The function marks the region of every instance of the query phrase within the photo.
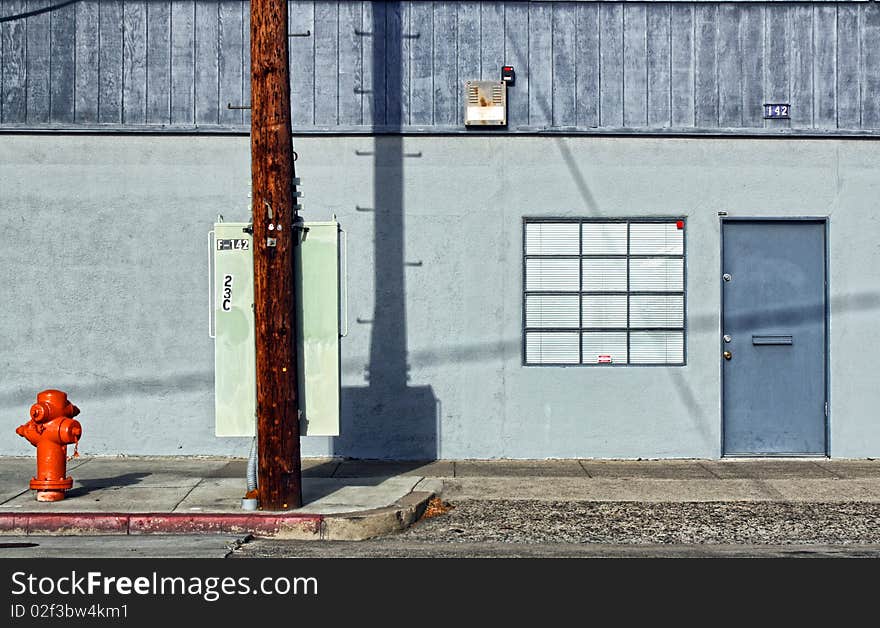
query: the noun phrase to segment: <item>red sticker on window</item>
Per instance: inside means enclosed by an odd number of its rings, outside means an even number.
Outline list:
[[[684,226],[684,221],[680,220],[676,222],[676,225],[677,229],[682,230]]]

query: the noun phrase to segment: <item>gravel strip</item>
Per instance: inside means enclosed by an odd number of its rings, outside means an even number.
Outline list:
[[[455,507],[441,516],[424,519],[398,536],[403,540],[446,542],[661,544],[880,544],[880,503],[706,502],[664,503],[622,502],[561,502],[547,501],[469,500],[451,504]]]

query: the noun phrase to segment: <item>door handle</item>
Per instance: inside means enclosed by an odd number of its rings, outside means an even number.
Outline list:
[[[724,359],[729,361],[730,360],[732,359],[732,353],[729,351],[724,351],[723,354]]]

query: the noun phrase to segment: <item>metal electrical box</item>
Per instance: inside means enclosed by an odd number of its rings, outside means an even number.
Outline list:
[[[338,221],[306,222],[302,241],[295,251],[296,318],[298,347],[300,404],[302,415],[300,427],[301,435],[339,436],[340,392],[340,276],[339,268],[340,252],[340,231]]]
[[[481,81],[474,80],[465,82],[465,126],[505,126],[507,122],[506,114],[507,102],[507,84],[503,81]]]
[[[305,223],[300,245],[295,248],[295,267],[297,346],[301,417],[300,432],[302,436],[339,436],[340,392],[340,325],[339,224],[335,221]],[[215,432],[217,436],[255,436],[256,394],[255,343],[253,299],[253,254],[249,223],[215,223],[211,238],[211,259],[213,263],[211,293],[211,334],[215,339]]]
[[[253,272],[252,237],[248,223],[216,222],[210,239],[213,265],[211,276],[211,335],[215,337],[215,435],[220,436],[253,436],[255,431],[256,389]]]

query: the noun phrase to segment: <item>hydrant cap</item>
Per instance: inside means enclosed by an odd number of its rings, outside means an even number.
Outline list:
[[[60,409],[64,408],[68,403],[67,393],[66,392],[54,389],[47,389],[37,394],[37,403],[47,403]]]
[[[80,423],[73,419],[64,419],[59,428],[58,436],[62,444],[72,444],[78,442],[82,435],[82,428]]]
[[[44,402],[39,402],[32,405],[30,409],[30,416],[34,422],[39,423],[47,420],[50,418],[51,410],[48,404]]]

